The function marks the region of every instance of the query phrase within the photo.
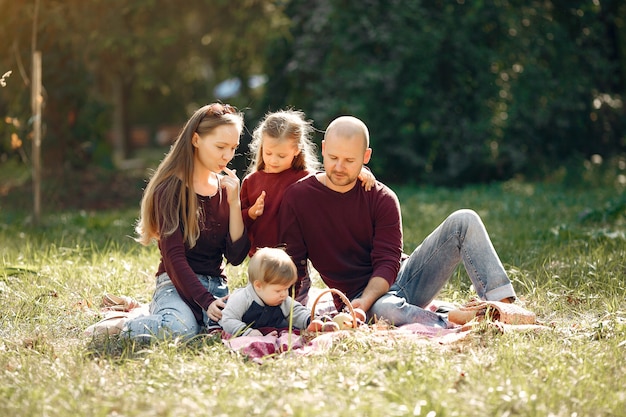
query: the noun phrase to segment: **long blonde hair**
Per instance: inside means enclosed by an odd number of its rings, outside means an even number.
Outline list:
[[[303,112],[289,109],[268,113],[253,132],[253,138],[249,145],[251,162],[247,171],[248,174],[265,169],[265,164],[263,160],[263,136],[266,135],[279,140],[292,140],[301,152],[292,160],[292,168],[296,170],[303,170],[314,171],[320,169],[320,163],[317,157],[312,136],[314,130],[311,121],[306,120]]]
[[[193,184],[194,150],[192,139],[195,133],[201,136],[208,134],[218,126],[231,124],[236,126],[241,135],[243,128],[243,114],[228,104],[212,103],[197,110],[186,123],[168,152],[150,179],[144,191],[141,203],[140,217],[136,225],[137,241],[144,245],[148,245],[154,240],[158,240],[162,235],[167,236],[175,232],[182,223],[183,239],[190,247],[194,247],[200,233],[198,221],[198,203]]]

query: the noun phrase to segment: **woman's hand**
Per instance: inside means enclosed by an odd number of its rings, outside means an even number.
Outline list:
[[[236,171],[225,167],[224,171],[226,175],[222,177],[220,184],[222,188],[226,190],[230,212],[229,221],[229,232],[232,242],[239,240],[243,236],[245,229],[241,208],[240,191],[240,179],[235,175]]]
[[[225,306],[225,301],[227,297],[218,298],[213,301],[209,306],[207,310],[207,315],[212,321],[218,322],[222,317],[222,311]]]
[[[240,204],[239,197],[240,199],[240,181],[236,174],[236,170],[232,170],[226,167],[225,166],[224,171],[226,175],[221,177],[221,188],[225,189],[227,193],[227,199],[230,205],[235,204]]]

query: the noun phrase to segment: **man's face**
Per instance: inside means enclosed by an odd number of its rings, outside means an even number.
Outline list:
[[[354,135],[348,137],[332,134],[326,137],[322,143],[322,147],[323,163],[328,181],[327,186],[332,189],[339,192],[346,192],[353,188],[361,171],[363,165],[368,162],[371,155],[371,148],[365,148],[365,141],[363,137],[359,135]]]

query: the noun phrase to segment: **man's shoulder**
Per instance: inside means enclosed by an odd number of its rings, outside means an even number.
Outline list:
[[[311,174],[306,174],[305,176],[298,179],[294,182],[288,185],[285,190],[285,197],[289,193],[298,193],[308,189],[312,187],[317,181],[315,175]]]
[[[374,197],[381,198],[392,198],[397,200],[398,198],[395,192],[389,186],[377,180],[375,186],[369,191],[365,191],[366,193],[371,192]]]

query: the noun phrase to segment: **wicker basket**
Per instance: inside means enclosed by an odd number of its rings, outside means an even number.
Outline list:
[[[352,318],[352,327],[355,328],[358,326],[358,321],[353,307],[350,301],[342,291],[336,289],[331,288],[321,291],[314,301],[311,308],[312,316],[315,317],[316,307],[318,302],[322,296],[328,293],[331,293],[339,296],[347,308],[349,313]]]

